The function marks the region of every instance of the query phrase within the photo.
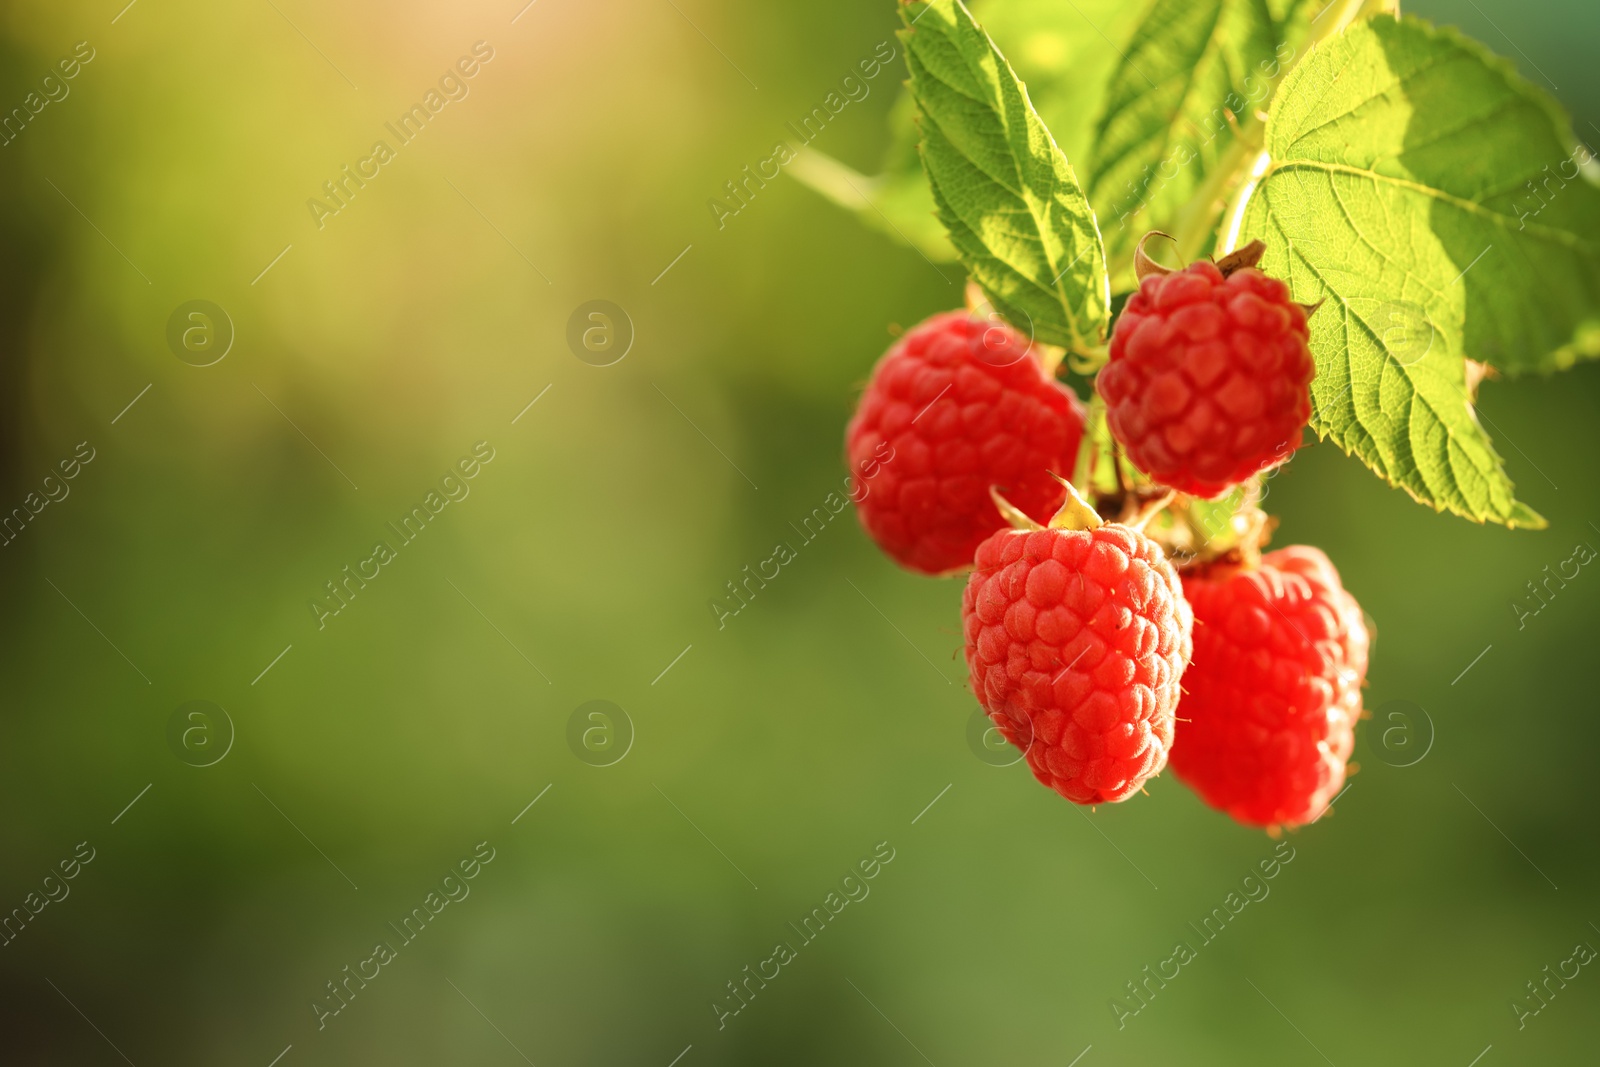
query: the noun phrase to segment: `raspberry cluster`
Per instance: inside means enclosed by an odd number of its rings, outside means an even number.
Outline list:
[[[1166,270],[1137,250],[1140,283],[1116,321],[1094,388],[1105,418],[1090,419],[1075,394],[1054,378],[1061,356],[970,310],[937,315],[907,333],[878,363],[847,432],[845,449],[853,473],[887,447],[894,461],[874,465],[873,493],[858,495],[858,515],[867,532],[892,559],[910,570],[935,575],[969,571],[960,606],[970,688],[1000,733],[1022,752],[1035,778],[1070,801],[1089,805],[1127,800],[1167,765],[1209,805],[1252,827],[1298,826],[1318,819],[1345,782],[1367,665],[1368,637],[1361,610],[1322,551],[1299,545],[1261,555],[1272,522],[1256,507],[1261,473],[1293,455],[1310,414],[1309,308],[1291,302],[1287,285],[1254,269],[1265,246],[1255,243],[1219,261]],[[1223,537],[1197,523],[1194,498],[1218,498],[1244,487]],[[1094,366],[1094,352],[1080,353],[1079,369]]]

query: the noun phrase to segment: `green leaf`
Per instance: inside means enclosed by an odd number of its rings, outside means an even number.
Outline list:
[[[1536,527],[1544,521],[1519,502],[1474,409],[1465,357],[1486,361],[1510,373],[1563,367],[1581,355],[1600,355],[1600,191],[1579,171],[1568,126],[1551,100],[1471,42],[1416,21],[1383,17],[1357,24],[1321,46],[1282,85],[1267,125],[1267,162],[1242,218],[1240,242],[1259,236],[1269,245],[1262,269],[1289,280],[1297,300],[1329,302],[1311,321],[1316,363],[1313,428],[1425,503],[1477,520]]]
[[[1221,190],[1208,186],[1208,178],[1226,179],[1242,160],[1235,147],[1237,124],[1250,122],[1250,113],[1266,106],[1291,50],[1278,54],[1278,27],[1266,0],[1153,0],[1123,52],[1123,60],[1111,80],[1096,127],[1089,193],[1106,233],[1107,245],[1121,273],[1127,270],[1136,241],[1146,230],[1193,231],[1182,254],[1198,255],[1210,228],[1204,223],[1220,214]]]
[[[1042,342],[1081,352],[1102,344],[1108,322],[1109,294],[1101,236],[1073,169],[1030,104],[1026,89],[960,0],[906,3],[901,9],[907,28],[902,31],[913,94],[921,111],[922,157],[940,217],[965,268],[1003,316]]]
[[[1139,11],[1124,0],[1077,0],[1067,5],[1058,0],[983,0],[969,6],[989,34],[999,44],[1027,89],[1033,105],[1068,159],[1086,158],[1093,139],[1092,122],[1117,55],[1113,43],[1127,39]],[[919,156],[915,100],[906,89],[895,102],[888,117],[889,144],[878,175],[864,175],[808,145],[785,171],[839,206],[856,213],[864,224],[915,248],[935,262],[955,261],[957,255],[936,215],[936,206]]]
[[[1027,87],[1030,101],[1069,160],[1088,161],[1095,138],[1095,123],[1113,71],[1120,60],[1119,49],[1131,35],[1141,13],[1141,4],[1120,0],[989,0],[968,5]],[[1080,177],[1087,177],[1088,167],[1079,166]]]
[[[1336,0],[1267,0],[1267,4],[1275,25],[1277,41],[1288,44],[1296,53],[1307,37],[1313,23],[1320,24],[1320,17]]]

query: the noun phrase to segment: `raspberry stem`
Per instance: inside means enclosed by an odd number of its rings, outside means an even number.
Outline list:
[[[1126,524],[1132,529],[1142,533],[1150,521],[1159,513],[1173,502],[1176,496],[1176,491],[1168,490],[1165,494],[1144,506],[1132,522]]]
[[[1237,221],[1255,183],[1254,171],[1260,169],[1265,130],[1264,113],[1255,112],[1240,119],[1229,110],[1228,117],[1234,125],[1234,140],[1174,220],[1175,239],[1181,259],[1186,262],[1202,254],[1207,239],[1216,235],[1218,251],[1233,251],[1229,246],[1236,237]],[[1338,34],[1359,18],[1381,13],[1398,14],[1399,0],[1334,0],[1312,23],[1311,34],[1300,50],[1272,81],[1274,88],[1322,41]],[[1126,263],[1114,263],[1113,274],[1126,267]]]
[[[1125,496],[1133,492],[1133,486],[1127,474],[1126,461],[1119,445],[1113,436],[1111,443],[1112,464],[1120,491]]]
[[[1264,124],[1251,115],[1246,121],[1220,160],[1178,215],[1175,240],[1181,261],[1188,262],[1203,253],[1206,239],[1215,233],[1225,213],[1228,195],[1245,174],[1249,163],[1259,154],[1264,137]]]
[[[1236,139],[1214,174],[1230,168],[1233,172],[1219,187],[1231,184],[1233,178],[1246,175],[1235,187],[1220,221],[1217,251],[1231,253],[1238,238],[1244,212],[1253,193],[1272,164],[1271,157],[1261,149],[1261,140],[1253,137]],[[1308,39],[1291,61],[1281,69],[1274,84],[1280,84],[1296,66],[1323,41],[1343,32],[1351,24],[1361,18],[1379,14],[1399,15],[1399,0],[1334,0],[1313,21]],[[1264,138],[1264,122],[1254,122],[1250,128],[1252,132],[1259,130]],[[1235,149],[1246,149],[1248,168],[1245,158],[1235,158]],[[1189,207],[1200,201],[1198,192]]]

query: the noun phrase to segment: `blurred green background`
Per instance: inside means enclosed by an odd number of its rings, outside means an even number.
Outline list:
[[[24,908],[0,952],[0,1061],[19,1064],[823,1064],[1592,1064],[1600,1030],[1600,972],[1587,966],[1520,1028],[1510,1002],[1585,942],[1599,947],[1594,655],[1600,576],[1588,567],[1520,630],[1513,602],[1581,543],[1600,549],[1600,367],[1483,388],[1482,412],[1526,501],[1552,520],[1547,533],[1511,533],[1432,514],[1329,447],[1312,447],[1270,485],[1280,542],[1323,545],[1378,625],[1358,771],[1332,817],[1289,838],[1295,860],[1208,946],[1190,931],[1275,847],[1162,776],[1131,803],[1081,812],[970,745],[956,584],[895,571],[843,514],[720,630],[709,605],[841,483],[841,434],[860,384],[895,329],[960,302],[960,275],[878,235],[787,176],[769,183],[720,230],[707,205],[895,30],[893,4],[752,5],[713,0],[366,3],[18,0],[4,10],[0,106],[17,107],[81,40],[94,57],[0,152],[0,449],[6,510],[63,488],[0,552],[5,615],[0,909]],[[1436,0],[1407,7],[1476,35],[1565,102],[1581,135],[1600,138],[1600,8],[1583,1]],[[309,606],[482,440],[495,459],[322,630]],[[307,205],[481,40],[494,57],[319,230]],[[320,1030],[314,1003],[348,973],[482,841],[495,859]],[[814,144],[865,173],[876,171],[903,68],[898,57]],[[1109,65],[1099,36],[1031,40],[1005,29],[1007,0],[989,0],[1001,46],[1064,78]],[[168,346],[168,318],[191,299],[223,307],[236,337],[220,363],[192,367]],[[620,363],[594,367],[568,349],[568,318],[596,298],[624,309],[634,338]],[[789,930],[883,841],[895,857],[810,945]],[[1182,940],[1200,953],[1121,1030],[1109,1003]],[[721,1028],[714,1006],[783,939],[800,952]],[[169,741],[174,710],[192,700],[225,708],[234,740],[210,767],[227,727]],[[44,481],[83,441],[95,456],[69,483]],[[44,881],[83,841],[94,855],[70,881]],[[612,701],[626,716],[576,722],[573,714],[588,700]],[[1083,14],[1117,33],[1119,3],[1082,3]]]

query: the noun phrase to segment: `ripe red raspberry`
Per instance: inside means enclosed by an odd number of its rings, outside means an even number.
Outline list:
[[[1184,575],[1183,583],[1195,620],[1193,660],[1186,672],[1172,763],[1177,775],[1211,805],[1243,823],[1257,826],[1300,825],[1316,819],[1342,786],[1361,707],[1361,687],[1367,667],[1368,636],[1359,604],[1342,586],[1337,571],[1320,549],[1293,545],[1263,556],[1257,568],[1219,565]]]
[[[1123,801],[1163,768],[1172,744],[1180,681],[1191,649],[1191,614],[1177,576],[1157,544],[1126,525],[1108,524],[1091,529],[1000,530],[982,543],[962,599],[965,646],[972,688],[1001,733],[1022,751],[1037,779],[1073,802],[1084,804]]]
[[[1063,490],[1051,473],[1071,477],[1084,425],[1083,405],[1071,391],[1048,376],[1027,341],[1007,326],[958,310],[932,317],[903,336],[878,363],[847,431],[846,444],[858,514],[869,535],[900,565],[922,573],[939,574],[969,567],[981,540],[1005,525],[988,493],[997,486],[1017,508],[1043,522],[1063,501]]]
[[[1286,284],[1248,267],[1225,273],[1210,261],[1199,261],[1179,272],[1147,274],[1117,320],[1109,350],[1109,362],[1097,375],[1097,390],[1106,403],[1109,428],[1134,464],[1159,483],[1200,497],[1215,497],[1258,472],[1287,460],[1299,445],[1311,411],[1309,385],[1314,374],[1305,309],[1291,301]]]

